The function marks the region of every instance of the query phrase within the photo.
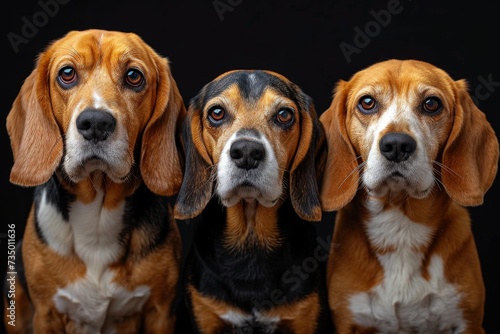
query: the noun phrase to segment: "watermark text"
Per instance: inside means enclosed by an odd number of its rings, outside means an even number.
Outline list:
[[[26,44],[38,34],[39,29],[47,25],[50,19],[59,13],[60,5],[64,5],[70,2],[70,0],[39,0],[37,3],[40,9],[30,16],[23,16],[21,19],[22,25],[19,33],[10,32],[6,35],[16,55],[19,51],[21,46]]]
[[[7,286],[7,298],[8,302],[6,306],[6,310],[5,314],[8,319],[7,324],[11,326],[15,326],[16,314],[15,294],[16,292],[16,274],[17,276],[16,267],[16,239],[15,224],[8,224],[7,239],[7,271],[6,276]]]

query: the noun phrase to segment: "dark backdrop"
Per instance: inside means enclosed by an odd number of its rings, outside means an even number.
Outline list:
[[[49,42],[72,30],[98,28],[136,32],[157,51],[170,59],[173,74],[186,103],[206,83],[224,71],[240,68],[257,68],[274,70],[286,76],[297,84],[314,99],[319,114],[330,105],[333,86],[338,79],[347,79],[355,72],[375,62],[390,58],[414,58],[430,62],[444,69],[455,79],[469,80],[471,94],[499,134],[500,130],[500,77],[498,54],[499,19],[494,1],[480,0],[467,2],[419,0],[384,0],[380,1],[324,0],[262,0],[150,1],[116,2],[72,0],[9,1],[9,9],[3,8],[2,73],[6,74],[2,84],[0,138],[2,156],[0,160],[0,264],[4,269],[7,259],[7,224],[16,224],[16,239],[21,238],[31,201],[32,189],[25,189],[9,184],[9,175],[12,159],[9,141],[5,128],[5,118],[24,80],[33,68],[35,58]],[[484,205],[470,209],[487,291],[485,325],[486,333],[500,333],[498,301],[500,297],[499,281],[500,225],[498,219],[500,184],[498,179],[486,196]],[[332,231],[331,213],[319,227],[325,237]],[[189,243],[190,227],[180,226],[185,240]]]

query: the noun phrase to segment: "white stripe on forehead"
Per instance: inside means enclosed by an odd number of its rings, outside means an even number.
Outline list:
[[[93,99],[93,107],[96,109],[103,109],[110,110],[110,109],[107,104],[106,106],[105,100],[97,93],[99,92],[94,91],[92,95]]]
[[[98,41],[100,46],[104,43],[101,42],[103,42],[104,36],[104,32],[100,34]]]
[[[250,73],[248,76],[248,80],[251,86],[252,85],[256,83],[256,78],[254,73]]]
[[[380,115],[378,121],[373,123],[374,126],[373,131],[379,133],[387,128],[391,124],[403,124],[408,127],[411,132],[417,136],[422,131],[421,126],[422,125],[417,114],[418,110],[415,110],[415,106],[420,102],[416,101],[417,96],[411,92],[410,92],[409,96],[402,97],[397,94],[393,97],[387,100],[386,103],[388,103],[387,108],[379,110]]]

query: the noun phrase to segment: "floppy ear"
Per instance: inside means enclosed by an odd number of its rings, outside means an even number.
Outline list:
[[[202,129],[200,112],[191,104],[182,134],[186,153],[185,176],[175,202],[174,211],[175,218],[182,220],[194,218],[200,214],[206,206],[212,196],[213,186],[213,174],[215,171],[206,150],[202,137]]]
[[[148,188],[153,192],[160,195],[167,196],[173,195],[178,191],[182,181],[182,167],[178,136],[180,129],[180,125],[186,113],[184,102],[174,79],[171,74],[170,68],[167,59],[159,56],[151,50],[150,52],[156,64],[158,76],[156,102],[153,113],[148,123],[145,128],[142,140],[140,167],[141,174],[144,181]]]
[[[356,159],[356,155],[348,136],[346,124],[347,82],[340,80],[337,84],[332,102],[329,108],[321,115],[320,120],[324,127],[328,151],[321,184],[320,197],[323,210],[328,211],[338,210],[348,204],[352,199],[356,193],[359,181],[359,174],[357,170],[358,165]]]
[[[48,181],[61,161],[63,150],[63,142],[60,130],[54,117],[51,105],[48,84],[49,77],[48,70],[50,57],[47,53],[40,56],[35,68],[24,82],[18,94],[8,115],[6,124],[13,152],[14,162],[10,175],[10,181],[15,184],[28,187],[42,184]]]
[[[324,132],[316,113],[314,106],[310,97],[305,94],[301,93],[301,133],[299,143],[290,172],[290,193],[292,205],[299,216],[303,219],[309,221],[320,221],[322,214],[319,198],[318,181],[318,169],[316,165],[317,155],[324,142]]]
[[[485,114],[476,107],[467,90],[467,85],[464,80],[460,80],[456,82],[457,92],[457,101],[455,107],[454,123],[443,153],[442,181],[447,192],[455,201],[464,206],[475,206],[483,203],[483,197],[492,184],[498,170],[499,146],[498,140],[491,125],[487,120]]]

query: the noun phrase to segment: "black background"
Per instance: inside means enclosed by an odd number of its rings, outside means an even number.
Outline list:
[[[96,28],[134,32],[139,35],[159,53],[170,58],[172,72],[186,103],[206,83],[225,71],[240,68],[256,68],[273,70],[284,75],[297,84],[314,99],[318,114],[323,112],[330,104],[333,86],[338,79],[347,79],[357,71],[378,61],[391,58],[412,58],[427,61],[441,67],[456,79],[467,79],[470,84],[470,91],[480,109],[484,111],[496,132],[500,134],[500,78],[498,48],[499,19],[494,1],[480,0],[468,2],[417,0],[349,1],[319,0],[267,0],[147,1],[117,2],[71,0],[9,1],[9,9],[3,9],[2,22],[2,77],[0,142],[2,154],[0,160],[0,215],[0,264],[4,269],[7,261],[7,224],[16,224],[16,239],[21,238],[31,201],[32,190],[10,184],[9,179],[12,157],[4,120],[24,80],[33,69],[35,59],[48,43],[69,31]],[[487,333],[500,333],[498,301],[500,297],[499,281],[500,225],[498,220],[500,185],[498,178],[488,193],[482,206],[470,209],[473,229],[481,261],[487,292],[484,325]],[[329,214],[319,226],[325,235],[331,233],[333,214]],[[392,6],[398,10],[378,24],[375,17]],[[347,58],[339,45],[349,46],[358,49]],[[15,47],[8,38],[15,35],[26,39]],[[186,241],[189,241],[190,228],[180,226]],[[364,39],[359,37],[359,30],[367,33]]]

